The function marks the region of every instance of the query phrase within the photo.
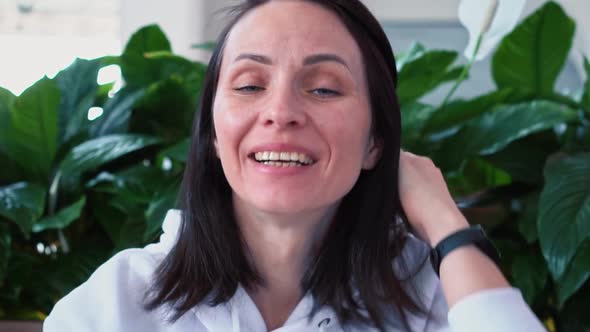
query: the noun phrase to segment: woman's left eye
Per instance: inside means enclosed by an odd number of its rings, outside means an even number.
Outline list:
[[[315,95],[322,98],[338,96],[341,94],[339,92],[331,89],[325,88],[317,88],[310,91],[310,92]]]

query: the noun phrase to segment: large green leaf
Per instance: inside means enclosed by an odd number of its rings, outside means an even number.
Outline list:
[[[524,198],[519,204],[523,205],[519,219],[517,220],[518,224],[518,231],[528,243],[534,243],[538,238],[537,222],[538,216],[538,208],[539,194],[540,193],[536,192]]]
[[[159,27],[155,25],[150,25],[139,30],[132,36],[121,57],[121,70],[127,84],[132,87],[145,87],[154,82],[167,78],[174,74],[183,76],[183,71],[187,69],[187,64],[192,64],[189,60],[172,54],[169,41]]]
[[[167,212],[170,209],[176,208],[177,198],[180,185],[180,179],[176,179],[165,188],[154,196],[155,198],[150,204],[145,215],[147,224],[144,236],[144,241],[150,241],[160,230],[162,223]]]
[[[75,147],[66,157],[61,164],[60,168],[62,173],[62,177],[67,177],[73,175],[81,174],[84,172],[95,169],[104,164],[127,154],[161,142],[158,138],[141,135],[122,134],[104,136],[87,141]]]
[[[511,275],[514,286],[520,288],[523,294],[523,296],[529,305],[532,305],[536,297],[543,289],[547,280],[548,274],[547,268],[545,262],[540,254],[530,255],[522,255],[522,254],[515,257],[514,261],[512,262]]]
[[[9,155],[6,145],[6,142],[8,138],[9,129],[11,126],[11,109],[16,97],[9,91],[0,87],[0,162],[2,165],[2,172],[0,172],[0,185],[7,183],[15,182],[23,178],[20,175],[20,169],[13,159]]]
[[[98,87],[97,78],[98,72],[102,65],[102,61],[99,59],[92,60],[76,59],[69,67],[63,70],[56,75],[55,79],[61,91],[61,101],[58,109],[59,117],[59,132],[60,142],[65,142],[75,135],[86,130],[88,123],[88,109],[93,106]]]
[[[513,89],[508,88],[497,90],[492,92],[475,98],[470,100],[459,100],[449,103],[442,108],[436,111],[429,120],[424,131],[426,133],[441,131],[461,124],[488,111],[495,106],[503,102],[513,93]]]
[[[584,67],[586,75],[586,81],[584,85],[584,89],[581,102],[584,107],[589,114],[590,112],[590,62],[589,62],[587,57],[584,57]]]
[[[134,33],[126,45],[123,54],[130,54],[132,53],[141,55],[148,52],[165,51],[171,51],[171,45],[163,31],[156,25],[148,25],[143,27]]]
[[[43,212],[45,203],[45,192],[44,188],[35,184],[24,182],[20,182],[4,187],[0,187],[0,215],[14,222],[20,227],[24,234],[28,234],[34,222],[40,218]]]
[[[402,104],[415,100],[432,90],[445,81],[455,78],[448,75],[449,68],[457,57],[457,53],[453,51],[442,51],[438,50],[426,52],[416,58],[405,63],[401,69],[398,76],[398,82],[397,93],[399,101]]]
[[[55,82],[45,77],[23,92],[14,102],[11,114],[11,126],[8,131],[6,145],[11,157],[36,180],[42,183],[47,183],[57,149],[58,121],[57,109],[60,98],[60,92]]]
[[[38,222],[33,225],[32,231],[36,233],[44,231],[50,229],[62,229],[67,227],[74,221],[79,218],[82,210],[85,205],[86,201],[85,197],[83,197],[71,205],[64,208],[56,213],[55,215],[46,217],[42,219]]]
[[[586,240],[580,247],[562,278],[557,284],[558,306],[562,307],[565,302],[589,280],[590,276],[590,240]]]
[[[553,279],[557,281],[561,279],[568,266],[584,241],[590,239],[590,153],[583,153],[555,161],[549,162],[545,169],[545,176],[546,182],[542,192],[539,204],[539,211],[538,228],[540,244]]]
[[[93,121],[90,127],[90,137],[96,138],[102,136],[113,134],[122,134],[128,132],[129,122],[132,114],[133,108],[138,101],[144,96],[144,89],[139,89],[123,88],[107,101],[103,108],[103,114],[97,119]]]
[[[191,142],[190,138],[185,138],[179,142],[161,151],[158,156],[158,159],[162,159],[166,157],[170,158],[179,162],[186,163]]]
[[[190,135],[194,115],[197,108],[198,99],[205,72],[204,66],[193,63],[186,63],[186,69],[179,67],[177,73],[166,74],[158,81],[149,85],[147,89],[146,94],[138,105],[132,116],[130,127],[132,131],[160,137],[169,142],[177,141]],[[162,69],[174,63],[173,62],[162,61]]]
[[[11,255],[11,249],[12,239],[11,234],[8,229],[7,225],[0,224],[0,285],[2,285],[5,278],[6,273]]]
[[[546,131],[530,135],[514,141],[499,151],[484,158],[495,166],[504,170],[509,173],[513,180],[531,184],[542,185],[543,181],[543,170],[547,157],[559,150],[560,146],[556,136],[553,131]]]
[[[8,90],[0,87],[0,152],[3,146],[6,134],[11,123],[11,109],[13,104],[16,97]]]
[[[492,60],[492,71],[493,77],[498,87],[512,87],[530,89],[540,96],[552,94],[554,84],[563,66],[571,47],[575,29],[575,22],[567,16],[560,6],[553,1],[549,1],[524,21],[508,35],[502,41]]]
[[[454,197],[468,196],[474,193],[485,193],[485,189],[495,188],[510,184],[511,180],[510,176],[502,170],[495,167],[481,158],[474,158],[465,162],[460,172],[452,174],[447,177],[449,188]],[[478,204],[482,204],[483,197],[477,200]],[[500,197],[506,198],[504,193]],[[492,193],[489,191],[485,196]]]
[[[440,150],[433,157],[441,169],[451,171],[459,168],[463,161],[475,155],[489,155],[502,149],[515,140],[553,127],[558,124],[577,120],[576,111],[555,103],[543,101],[533,101],[533,102],[514,105],[502,105],[490,112],[485,113],[481,116],[470,121],[455,134],[444,141]]]
[[[401,109],[402,123],[402,146],[409,151],[414,151],[413,147],[418,144],[424,127],[435,110],[431,105],[424,104],[416,102],[412,102],[403,105]]]
[[[148,204],[152,201],[155,192],[159,190],[168,180],[159,168],[152,166],[146,166],[139,164],[115,173],[103,172],[87,183],[86,186],[97,192],[109,193],[117,196],[122,200],[130,201],[135,203]]]

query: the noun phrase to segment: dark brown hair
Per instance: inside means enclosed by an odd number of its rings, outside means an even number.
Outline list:
[[[324,305],[332,306],[342,324],[353,323],[370,324],[383,331],[387,316],[397,316],[398,323],[409,330],[405,312],[426,313],[400,275],[411,276],[413,272],[394,270],[392,263],[395,259],[397,269],[408,269],[401,253],[407,235],[404,227],[396,222],[396,217],[404,216],[398,193],[398,172],[401,127],[400,111],[395,91],[397,74],[394,56],[387,38],[379,23],[363,4],[356,0],[305,0],[320,5],[336,14],[354,38],[362,53],[370,96],[373,134],[381,147],[380,159],[372,170],[362,172],[352,190],[344,197],[318,254],[312,258],[301,282],[302,291],[311,291],[315,305],[311,314]],[[177,243],[158,268],[145,306],[149,311],[166,304],[174,308],[174,320],[198,304],[215,305],[228,301],[235,293],[239,284],[247,288],[259,285],[264,282],[248,262],[246,248],[233,213],[231,190],[214,149],[214,131],[212,111],[225,42],[233,26],[247,13],[259,6],[273,0],[249,0],[231,9],[232,19],[220,35],[207,71],[180,195],[182,213],[182,225]]]

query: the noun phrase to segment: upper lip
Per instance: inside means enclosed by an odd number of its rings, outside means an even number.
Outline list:
[[[312,159],[313,162],[317,161],[317,157],[315,153],[304,147],[295,144],[283,143],[269,143],[265,144],[261,144],[254,147],[249,151],[248,156],[253,158],[254,154],[258,152],[274,151],[279,152],[294,152],[304,154]]]

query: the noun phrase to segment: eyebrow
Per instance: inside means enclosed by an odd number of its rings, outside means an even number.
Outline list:
[[[335,62],[340,64],[344,66],[349,70],[348,64],[339,56],[335,54],[327,53],[321,53],[308,56],[303,60],[303,65],[307,66],[312,65],[323,62]],[[250,60],[266,65],[272,65],[272,60],[268,57],[263,55],[250,53],[242,53],[235,58],[234,62],[242,60]]]

